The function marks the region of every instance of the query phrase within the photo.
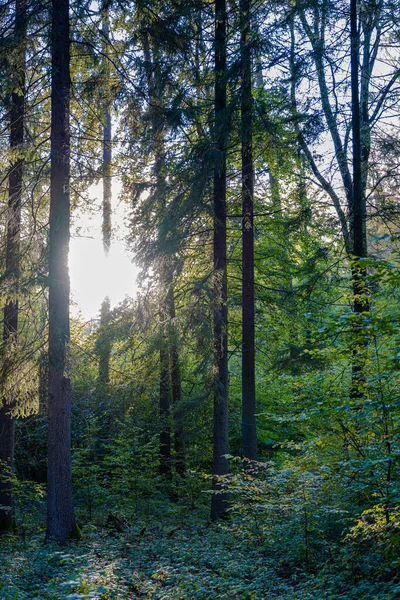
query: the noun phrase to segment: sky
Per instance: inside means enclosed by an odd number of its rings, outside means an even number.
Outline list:
[[[71,234],[69,265],[71,284],[72,315],[80,315],[87,321],[99,316],[101,304],[107,295],[110,299],[112,309],[127,296],[134,297],[136,293],[136,281],[138,270],[137,266],[133,264],[125,248],[124,238],[127,231],[127,226],[125,221],[126,207],[117,201],[119,188],[118,181],[113,183],[112,218],[113,235],[109,255],[105,258],[102,242],[101,223],[102,213],[101,209],[102,189],[101,184],[92,186],[89,191],[90,203],[92,207],[91,214],[81,213],[75,216]]]

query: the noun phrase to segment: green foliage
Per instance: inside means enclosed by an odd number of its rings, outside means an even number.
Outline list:
[[[4,124],[0,152],[5,168],[0,185],[0,237],[5,242],[9,165],[18,158],[25,157],[21,258],[19,346],[1,350],[2,395],[17,400],[16,476],[9,474],[14,487],[18,537],[4,536],[0,550],[0,597],[43,600],[144,598],[165,600],[222,598],[288,600],[388,600],[399,596],[400,406],[399,237],[397,233],[398,162],[399,142],[379,114],[390,116],[399,90],[397,74],[385,91],[385,73],[376,78],[366,105],[378,108],[371,143],[370,175],[367,181],[369,257],[360,261],[344,254],[341,227],[332,209],[331,184],[341,204],[349,193],[331,167],[334,162],[317,80],[326,68],[327,88],[337,112],[338,136],[343,135],[344,160],[351,172],[350,99],[348,92],[347,2],[253,3],[251,44],[258,81],[253,91],[254,103],[256,328],[257,427],[260,463],[231,459],[232,474],[222,480],[230,497],[229,520],[213,527],[206,521],[212,453],[212,343],[214,294],[212,278],[212,175],[216,156],[213,127],[213,3],[140,1],[109,3],[110,41],[101,32],[101,3],[72,2],[71,197],[74,214],[90,215],[87,185],[101,180],[101,149],[105,107],[110,105],[117,128],[113,148],[113,170],[121,177],[130,227],[129,248],[142,270],[140,295],[113,310],[105,328],[74,322],[68,364],[73,386],[73,496],[84,538],[63,551],[50,545],[42,547],[46,472],[46,349],[49,116],[46,6],[30,9],[27,72],[26,144],[23,149],[8,149],[9,97],[13,81],[9,76],[13,2],[0,9],[0,69],[5,83],[0,100],[0,116]],[[239,6],[230,3],[228,33],[228,106],[223,125],[228,135],[228,286],[231,455],[241,454],[241,234]],[[164,324],[178,346],[183,400],[169,412],[182,414],[187,470],[183,478],[174,470],[167,481],[159,476],[159,415],[160,351],[165,343]],[[369,41],[381,60],[381,40],[394,66],[390,44],[399,37],[394,2],[359,3],[363,48],[370,11],[382,10],[383,23]],[[371,310],[355,314],[351,271],[362,274]],[[327,33],[322,69],[316,67],[305,25],[316,19],[309,31]],[[166,282],[173,290],[176,315],[165,317],[161,314]],[[110,381],[99,381],[99,355],[106,356]],[[297,64],[288,64],[292,19]],[[6,302],[10,289],[6,274],[1,275],[1,301]],[[355,358],[363,373],[354,385]],[[154,174],[162,145],[160,176]],[[361,77],[364,95],[368,68]],[[173,426],[171,462],[175,459]],[[293,107],[292,87],[299,98]],[[303,144],[309,145],[312,166]]]
[[[323,467],[309,471],[289,464],[278,469],[273,462],[260,463],[237,459],[233,459],[233,473],[222,480],[231,500],[230,512],[235,516],[230,526],[240,531],[245,545],[253,544],[256,539],[258,547],[270,555],[275,556],[283,573],[290,573],[297,569],[313,570],[320,567],[330,560],[332,550],[336,545],[347,519],[346,511],[337,504],[338,499],[331,496],[329,469]]]
[[[84,527],[84,538],[79,544],[73,543],[63,550],[51,545],[43,545],[43,538],[35,536],[27,539],[24,546],[19,539],[11,537],[4,538],[0,551],[2,568],[0,572],[0,592],[2,599],[57,600],[75,599],[122,600],[135,596],[150,600],[210,600],[214,598],[244,600],[270,598],[276,600],[392,600],[399,591],[398,584],[382,581],[374,583],[366,567],[362,578],[352,578],[350,558],[353,550],[352,543],[346,544],[342,565],[330,559],[318,572],[301,570],[298,563],[289,567],[280,558],[292,550],[287,546],[281,553],[271,552],[248,527],[244,530],[240,514],[222,525],[211,525],[206,521],[204,512],[165,502],[158,510],[155,505],[146,519],[134,521],[123,533],[110,535],[105,529],[88,526]],[[295,536],[292,542],[294,554],[299,539]]]
[[[104,460],[104,468],[107,472],[107,480],[111,491],[113,506],[118,511],[126,509],[141,512],[147,509],[147,503],[154,493],[154,487],[156,480],[156,470],[158,466],[158,436],[152,436],[134,425],[132,414],[128,413],[126,419],[118,424],[120,431],[109,446],[107,454]]]
[[[388,505],[379,504],[363,512],[359,519],[346,536],[346,541],[349,545],[347,553],[352,565],[353,576],[358,579],[364,578],[366,573],[381,579],[391,579],[398,576],[400,569],[400,514],[398,506],[392,508]]]

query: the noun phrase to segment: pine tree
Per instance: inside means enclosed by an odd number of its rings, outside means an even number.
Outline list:
[[[255,414],[256,404],[255,375],[255,305],[254,282],[254,204],[253,200],[254,184],[254,175],[252,137],[252,115],[253,109],[252,92],[251,35],[251,0],[241,0],[240,7],[241,35],[241,135],[242,183],[242,448],[243,456],[253,460],[257,460],[257,438]]]
[[[8,280],[8,298],[4,308],[3,340],[4,344],[4,361],[2,371],[3,381],[12,375],[13,359],[18,342],[18,298],[20,271],[21,210],[22,202],[24,158],[22,154],[23,150],[25,115],[25,47],[27,27],[27,0],[16,0],[15,7],[14,48],[13,52],[12,69],[13,89],[11,95],[10,126],[9,144],[13,155],[9,173],[8,204],[6,247],[6,273]],[[14,452],[15,420],[12,412],[15,407],[16,397],[2,397],[0,411],[0,533],[12,529],[14,520],[12,476],[14,468]]]
[[[103,149],[102,172],[103,191],[102,214],[102,224],[103,250],[106,257],[108,256],[111,244],[112,226],[112,208],[111,204],[112,196],[112,127],[110,106],[109,89],[110,69],[109,60],[107,55],[109,42],[110,33],[109,2],[104,2],[102,9],[103,26],[102,29],[102,43],[104,59],[104,66],[105,80],[103,84],[105,99],[104,103],[103,126]],[[98,382],[103,394],[109,383],[109,367],[111,352],[111,342],[109,334],[108,327],[110,320],[110,301],[107,296],[102,302],[100,316],[100,340],[98,345],[99,363],[99,373]]]
[[[70,231],[70,194],[69,189],[70,167],[70,130],[69,126],[70,88],[70,47],[69,24],[69,0],[52,0],[52,77],[51,100],[51,177],[50,200],[49,261],[49,393],[48,416],[48,480],[47,493],[48,497],[46,538],[64,543],[77,533],[72,498],[71,447],[70,415],[71,405],[71,386],[68,374],[68,348],[70,332],[69,317],[70,286],[68,268],[68,262]]]
[[[226,116],[227,100],[226,37],[227,19],[226,4],[225,0],[216,0],[215,7],[215,160],[213,191],[214,221],[214,237],[213,241],[214,257],[214,338],[213,342],[214,362],[213,368],[214,382],[214,416],[213,439],[213,490],[218,493],[212,494],[211,517],[214,521],[224,516],[228,506],[227,494],[221,493],[218,477],[229,473],[228,452],[228,320],[227,297],[227,253],[226,224],[227,215],[226,204],[226,159],[227,137]]]
[[[169,330],[169,363],[171,379],[172,406],[173,414],[173,428],[174,438],[175,464],[176,472],[183,478],[186,468],[184,434],[184,415],[182,409],[182,393],[181,370],[179,356],[178,334],[175,322],[176,317],[175,304],[175,299],[173,287],[171,286],[168,292],[167,304],[168,308]]]

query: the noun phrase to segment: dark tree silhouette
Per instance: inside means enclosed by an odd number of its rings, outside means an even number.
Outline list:
[[[18,296],[20,273],[21,204],[22,200],[24,157],[20,154],[24,140],[25,102],[25,45],[27,25],[27,0],[16,0],[15,11],[15,24],[14,37],[15,47],[11,63],[13,88],[11,96],[10,125],[10,133],[9,142],[11,151],[16,152],[17,157],[11,165],[9,175],[7,228],[6,243],[6,273],[8,280],[8,295],[4,309],[4,324],[3,331],[4,353],[5,358],[2,370],[3,381],[13,375],[13,350],[16,346],[18,341]],[[15,421],[12,412],[15,405],[16,398],[2,396],[0,412],[0,532],[12,529],[14,520],[12,475],[14,464]]]
[[[70,231],[70,205],[69,188],[70,166],[70,129],[69,122],[70,100],[70,50],[69,27],[69,0],[52,0],[52,79],[51,102],[51,174],[49,252],[49,372],[48,443],[48,480],[47,539],[53,539],[59,543],[64,543],[77,532],[72,499],[70,408],[71,404],[71,391],[70,380],[67,375],[67,352],[70,334],[69,325],[69,309],[70,285],[68,267]]]
[[[255,411],[255,311],[254,280],[254,208],[253,201],[254,179],[252,136],[252,113],[253,109],[252,92],[252,74],[250,36],[251,17],[250,19],[251,0],[241,0],[240,5],[241,31],[241,132],[242,146],[241,150],[242,166],[242,448],[243,456],[253,460],[257,460],[257,441]]]
[[[227,16],[225,0],[216,0],[215,7],[215,144],[216,150],[214,176],[213,198],[214,212],[214,238],[213,242],[214,254],[214,392],[213,462],[213,476],[220,476],[229,473],[229,464],[226,456],[228,452],[228,321],[227,298],[227,269],[226,210],[226,157],[227,135],[226,110],[227,106],[226,55],[226,30]],[[216,493],[212,494],[211,513],[211,518],[215,520],[223,516],[227,509],[228,502],[226,494],[220,492],[220,486],[218,479],[214,477],[213,482],[213,488]]]

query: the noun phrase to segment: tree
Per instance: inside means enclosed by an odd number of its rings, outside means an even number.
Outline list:
[[[255,412],[256,405],[255,382],[255,305],[254,282],[254,205],[253,201],[254,181],[253,151],[252,144],[252,115],[253,109],[252,92],[251,35],[251,0],[241,0],[240,7],[241,31],[241,140],[242,178],[242,436],[243,456],[253,460],[257,460],[257,438]]]
[[[11,63],[13,88],[11,94],[10,125],[9,143],[12,154],[12,161],[9,172],[8,203],[6,249],[6,275],[8,279],[8,297],[4,309],[3,339],[4,345],[3,353],[4,359],[2,370],[3,385],[7,378],[12,377],[16,367],[13,357],[18,343],[18,299],[20,272],[21,207],[22,203],[24,158],[23,153],[25,115],[25,49],[27,25],[27,0],[16,0],[15,6],[14,49]],[[14,468],[14,449],[15,421],[13,413],[16,401],[15,395],[8,397],[2,395],[0,411],[0,533],[12,529],[14,520],[12,475]]]
[[[103,246],[105,254],[108,255],[110,249],[111,237],[111,200],[112,192],[111,188],[112,176],[112,129],[109,92],[110,68],[109,60],[107,54],[110,33],[109,10],[106,1],[103,8],[103,27],[102,31],[103,39],[104,68],[105,74],[104,88],[103,92],[105,93],[104,112],[103,139],[103,163],[102,167],[103,185],[103,221],[102,225],[103,239]]]
[[[359,78],[360,40],[360,35],[358,23],[358,0],[350,0],[350,40],[351,94],[352,116],[351,122],[352,134],[353,179],[352,200],[350,207],[350,226],[353,260],[359,262],[352,265],[353,305],[354,313],[359,316],[358,329],[362,328],[364,316],[369,313],[369,304],[366,285],[367,270],[359,261],[366,258],[368,254],[366,224],[367,213],[366,208],[366,189],[368,173],[368,160],[370,149],[370,140],[368,106],[369,99],[365,97],[366,93],[365,89],[363,95],[363,116],[360,112]],[[362,398],[364,394],[362,388],[365,378],[363,366],[364,359],[358,348],[360,340],[357,335],[353,348],[352,382],[351,395],[354,399]],[[365,88],[365,81],[368,77],[368,73],[363,73],[362,80]],[[372,65],[364,64],[364,69],[370,70]],[[361,136],[362,130],[366,138],[363,142]]]
[[[184,434],[184,427],[183,423],[184,415],[182,408],[182,393],[181,370],[179,354],[179,340],[177,328],[175,323],[176,319],[174,290],[171,285],[168,291],[168,296],[167,300],[169,321],[169,355],[171,383],[173,418],[174,447],[175,451],[175,464],[176,472],[183,478],[186,468]]]
[[[70,195],[69,188],[70,166],[70,136],[69,121],[70,85],[69,0],[52,0],[52,34],[51,144],[50,228],[49,233],[49,392],[48,415],[48,498],[46,539],[53,539],[59,543],[64,543],[76,533],[76,528],[72,497],[70,410],[71,404],[71,387],[68,375],[69,311],[70,289],[68,262],[70,230]]]
[[[107,55],[109,42],[110,30],[110,23],[108,2],[104,2],[102,9],[103,24],[102,31],[103,40],[104,70],[105,75],[103,85],[104,102],[103,127],[103,145],[102,178],[103,183],[102,222],[103,250],[106,257],[108,256],[111,244],[112,226],[112,208],[111,204],[112,196],[112,137],[111,106],[109,86],[110,82],[110,68],[109,59]],[[109,383],[109,367],[111,351],[111,342],[108,327],[110,320],[110,301],[107,296],[103,301],[101,306],[100,321],[100,337],[98,346],[99,362],[99,384],[103,391],[106,389]]]
[[[385,111],[391,112],[390,97],[396,85],[400,71],[396,67],[384,77],[380,77],[377,65],[382,58],[382,46],[385,38],[393,27],[386,12],[390,14],[390,7],[383,2],[370,2],[358,3],[354,0],[337,6],[326,0],[305,5],[298,3],[289,19],[291,24],[291,49],[290,53],[291,95],[299,144],[308,162],[317,184],[328,194],[337,213],[346,254],[350,261],[351,283],[353,295],[354,329],[354,340],[352,352],[352,381],[350,395],[355,401],[363,397],[363,355],[367,340],[364,334],[364,321],[369,312],[368,292],[366,282],[367,273],[362,263],[368,255],[367,240],[367,197],[378,191],[382,181],[391,176],[390,170],[374,184],[371,176],[374,166],[371,160],[371,142],[378,120]],[[311,110],[311,105],[303,100],[299,108],[298,91],[300,82],[306,80],[305,69],[305,60],[311,60],[315,68],[315,76],[318,92],[319,112]],[[328,135],[325,140],[326,145],[330,137],[337,176],[312,153],[311,144],[320,140],[325,131]],[[306,58],[296,51],[297,39],[306,40],[312,49]],[[350,24],[348,50],[343,51],[343,26],[348,33],[348,20]],[[350,64],[350,81],[343,74]],[[298,30],[294,27],[298,15],[301,26]]]
[[[214,358],[213,370],[214,380],[214,416],[213,439],[213,491],[211,509],[211,518],[215,520],[221,518],[226,512],[228,503],[226,494],[221,493],[220,486],[217,477],[228,473],[229,465],[227,457],[228,451],[228,326],[227,287],[226,188],[227,110],[226,32],[227,23],[226,0],[216,0],[215,7],[215,96],[214,100],[215,112],[215,162],[213,187],[214,231],[213,245],[214,253],[214,308],[213,312],[214,324],[213,352]]]

